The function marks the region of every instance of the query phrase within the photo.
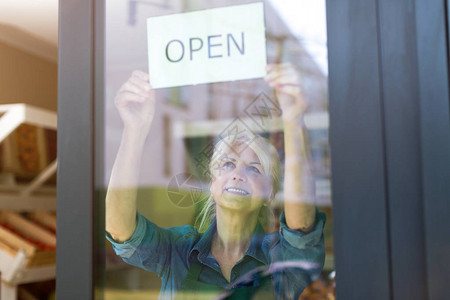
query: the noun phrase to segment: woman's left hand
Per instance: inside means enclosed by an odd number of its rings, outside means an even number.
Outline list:
[[[285,123],[296,123],[303,118],[304,113],[308,105],[305,100],[300,85],[300,81],[298,73],[290,63],[286,63],[282,64],[269,64],[266,68],[267,73],[264,78],[271,87],[275,89],[277,98],[282,112],[282,118]]]

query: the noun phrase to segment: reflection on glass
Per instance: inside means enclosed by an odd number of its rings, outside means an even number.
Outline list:
[[[312,296],[319,289],[325,299],[333,299],[333,288],[327,277],[333,269],[330,226],[329,164],[327,148],[326,77],[300,39],[295,36],[270,2],[265,2],[267,67],[265,78],[156,89],[152,88],[148,72],[131,70],[147,70],[145,21],[146,17],[230,5],[229,1],[166,1],[154,2],[120,1],[107,7],[106,62],[107,80],[105,169],[107,174],[106,219],[107,238],[122,262],[108,250],[107,259],[105,298],[162,299],[300,299]],[[123,7],[133,8],[124,19]],[[232,1],[234,5],[253,1]],[[118,19],[123,21],[122,27],[116,26]],[[315,280],[316,288],[307,287]]]

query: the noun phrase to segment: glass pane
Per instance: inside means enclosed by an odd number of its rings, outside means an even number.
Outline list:
[[[149,1],[116,0],[106,2],[105,65],[104,186],[107,190],[105,219],[107,234],[104,299],[157,299],[159,295],[164,299],[213,299],[218,296],[229,299],[268,299],[284,297],[288,299],[334,299],[334,271],[328,137],[327,60],[325,24],[325,2],[315,0],[293,1],[156,0]]]

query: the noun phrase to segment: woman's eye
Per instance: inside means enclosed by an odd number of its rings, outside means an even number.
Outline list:
[[[234,164],[232,162],[228,161],[226,163],[225,161],[222,165],[222,167],[226,168],[230,168],[234,167]]]
[[[248,168],[250,169],[249,170],[252,172],[256,172],[255,173],[261,174],[260,170],[257,168],[253,166],[252,166]]]

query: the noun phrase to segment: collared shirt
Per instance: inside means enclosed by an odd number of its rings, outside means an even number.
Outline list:
[[[116,253],[127,263],[155,273],[162,279],[161,291],[159,299],[174,299],[177,292],[188,273],[190,266],[194,259],[202,265],[199,281],[225,288],[231,288],[258,285],[258,279],[247,280],[251,274],[261,274],[262,267],[268,269],[277,299],[297,299],[305,287],[315,279],[321,272],[325,258],[323,228],[326,219],[325,214],[317,211],[314,229],[306,234],[296,230],[289,229],[286,224],[284,212],[280,215],[280,231],[266,234],[262,227],[258,224],[248,249],[242,259],[236,263],[232,269],[230,283],[225,279],[218,263],[211,253],[211,241],[216,229],[215,221],[205,233],[199,233],[194,226],[186,225],[167,229],[159,227],[138,213],[136,230],[130,239],[123,243],[116,243],[107,232],[107,239],[111,242]]]

